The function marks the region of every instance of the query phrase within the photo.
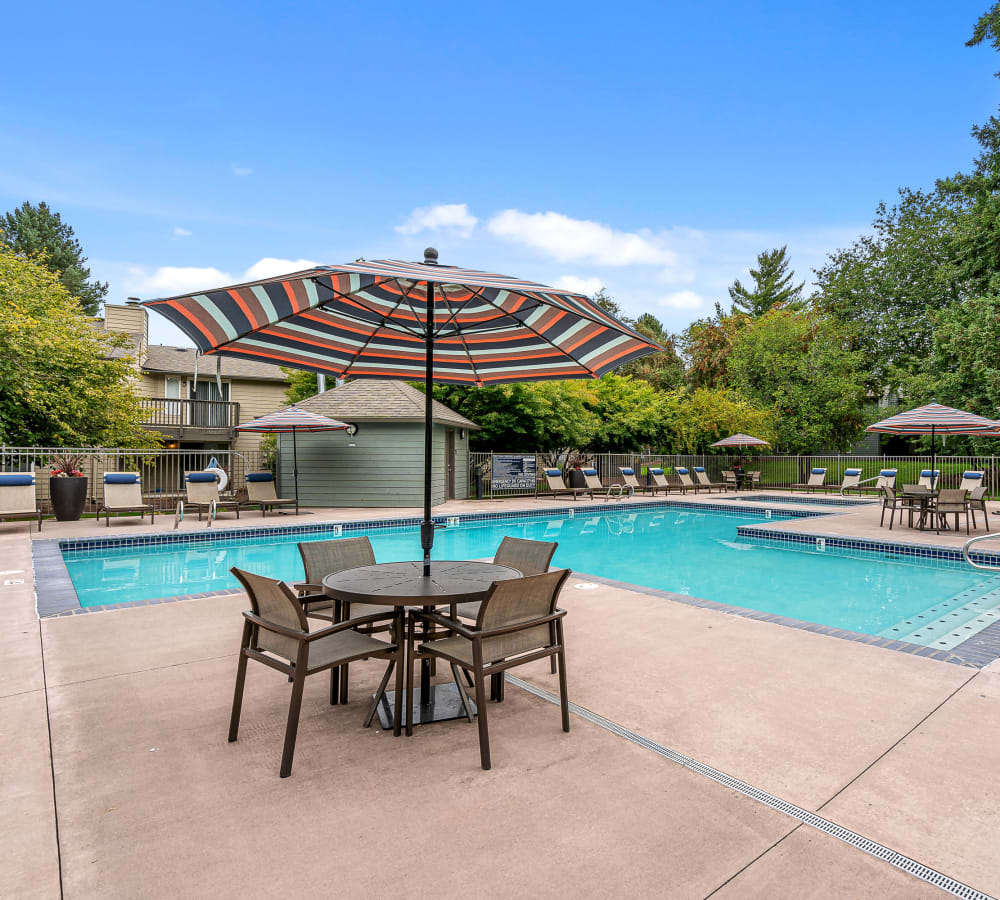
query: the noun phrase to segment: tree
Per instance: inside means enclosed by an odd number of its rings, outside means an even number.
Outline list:
[[[715,441],[735,433],[746,433],[772,442],[776,441],[777,427],[776,416],[773,409],[756,405],[733,391],[698,388],[692,391],[675,391],[665,396],[662,405],[664,445],[665,452],[693,454],[707,451]]]
[[[636,320],[634,327],[640,334],[665,348],[663,352],[656,353],[630,362],[616,370],[618,374],[632,376],[637,379],[648,382],[659,390],[669,390],[678,387],[683,381],[684,367],[676,348],[676,339],[664,329],[662,324],[653,314],[645,313]]]
[[[288,385],[285,391],[285,395],[288,403],[293,404],[318,394],[318,382],[317,373],[301,369],[281,367],[287,378]]]
[[[777,435],[779,448],[791,452],[811,452],[846,449],[856,440],[865,424],[864,407],[867,395],[862,375],[861,352],[849,349],[849,335],[834,319],[815,312],[777,307],[762,316],[739,333],[727,362],[733,388],[760,407],[774,407],[777,414]]]
[[[134,388],[135,371],[130,357],[119,353],[133,347],[126,336],[97,330],[84,318],[79,304],[55,274],[40,263],[0,245],[0,442],[20,446],[70,446],[151,447],[159,445],[159,436],[141,426],[144,416]]]
[[[752,290],[744,285],[737,279],[728,290],[733,304],[733,312],[740,312],[755,318],[762,315],[777,305],[801,305],[804,282],[794,285],[794,271],[789,270],[789,261],[787,257],[787,246],[762,252],[757,257],[758,269],[749,269],[754,283]]]
[[[598,423],[593,436],[586,448],[600,452],[634,452],[649,446],[660,447],[663,435],[663,400],[665,395],[648,382],[631,377],[614,374],[607,374],[593,383],[596,400],[594,407]]]
[[[60,214],[53,212],[44,201],[37,206],[25,201],[21,206],[0,218],[0,245],[5,245],[17,253],[38,258],[47,268],[58,274],[61,283],[72,297],[77,299],[83,312],[90,316],[98,315],[101,303],[108,290],[108,284],[90,280],[90,269],[85,265],[87,260],[71,226],[62,221]]]
[[[725,388],[729,382],[728,358],[738,334],[752,321],[746,314],[738,312],[728,315],[722,311],[721,305],[716,303],[716,316],[693,321],[681,335],[681,345],[688,362],[685,378],[690,387]]]

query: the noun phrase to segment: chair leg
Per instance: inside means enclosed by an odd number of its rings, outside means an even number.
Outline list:
[[[341,667],[340,686],[340,700],[341,704],[348,704],[348,692],[349,666],[346,664]]]
[[[372,721],[380,701],[385,692],[389,679],[396,665],[396,661],[393,657],[387,666],[379,686],[374,695],[362,725],[366,728],[370,727]]]
[[[461,682],[461,678],[459,668],[456,664],[452,663],[451,668],[453,675],[468,722],[471,724],[473,723],[473,714],[464,688]],[[464,670],[468,674],[467,670]]]
[[[298,655],[289,708],[280,772],[280,778],[288,777],[291,773],[304,686],[307,656],[303,648]],[[305,649],[306,645],[304,641],[301,646]]]
[[[414,619],[410,618],[407,630],[406,675],[405,697],[406,707],[406,735],[411,737],[413,725],[413,703],[414,681],[414,634],[415,624]]]
[[[250,622],[246,621],[244,625],[235,686],[228,741],[232,742],[237,741],[248,659],[245,652],[246,647],[249,646],[252,630]]]
[[[393,728],[393,733],[396,737],[400,736],[402,728],[404,689],[404,676],[405,646],[403,638],[402,616],[398,616],[395,623],[396,659],[397,664],[396,671]]]
[[[564,732],[570,732],[570,726],[567,681],[563,636],[562,621],[557,619],[557,633],[560,649],[557,655],[558,659],[559,680],[560,690],[560,702],[562,722],[562,728]]]
[[[481,651],[474,665],[475,671],[474,675],[475,685],[479,738],[482,769],[489,770],[491,766],[487,714],[487,710],[485,678],[482,671]]]
[[[340,692],[339,681],[339,667],[333,667],[330,671],[330,705],[338,705]]]

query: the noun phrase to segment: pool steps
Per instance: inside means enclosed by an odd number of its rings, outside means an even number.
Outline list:
[[[950,650],[995,622],[1000,621],[1000,576],[996,576],[953,597],[939,602],[919,613],[908,617],[880,632],[880,636],[945,650]]]

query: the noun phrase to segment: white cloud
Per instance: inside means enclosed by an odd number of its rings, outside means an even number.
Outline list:
[[[682,290],[670,294],[658,300],[659,305],[674,309],[685,310],[692,310],[701,308],[704,304],[703,298],[692,290]]]
[[[279,258],[266,257],[260,260],[247,269],[241,278],[242,281],[252,281],[291,273],[315,267],[318,263],[306,259],[290,260]]]
[[[193,291],[216,289],[237,283],[253,281],[303,270],[314,267],[317,263],[305,259],[291,260],[267,257],[259,260],[242,273],[235,274],[212,267],[185,267],[163,266],[151,271],[138,265],[129,267],[125,281],[126,293],[145,299],[182,294]]]
[[[557,212],[525,213],[515,209],[507,209],[493,216],[488,223],[488,230],[497,237],[527,246],[552,256],[560,262],[587,262],[603,265],[625,266],[638,264],[672,266],[677,262],[677,254],[665,244],[663,237],[646,230],[635,232],[622,232],[595,221],[574,219]]]
[[[237,177],[244,177],[252,175],[254,170],[248,167],[238,165],[234,163],[232,166],[232,174]]]
[[[424,231],[439,231],[446,230],[462,237],[468,237],[479,220],[469,212],[466,204],[441,204],[433,206],[415,208],[403,224],[395,227],[396,232],[405,235],[415,235]]]
[[[596,277],[581,277],[573,275],[567,275],[559,277],[552,286],[588,296],[592,295],[599,291],[604,285],[603,279]]]
[[[179,226],[178,226],[173,229],[173,236],[177,238],[182,238],[191,236],[192,232],[189,230]]]

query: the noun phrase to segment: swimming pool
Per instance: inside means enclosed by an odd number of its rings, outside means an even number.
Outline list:
[[[800,546],[779,546],[738,536],[738,526],[782,520],[780,512],[767,519],[757,513],[685,508],[681,505],[626,513],[580,510],[574,515],[472,522],[437,531],[434,556],[441,559],[491,558],[504,535],[559,542],[553,565],[601,577],[868,634],[880,634],[947,601],[987,594],[997,586],[984,573],[940,560],[814,551]],[[258,540],[224,539],[209,543],[63,551],[66,565],[83,607],[222,590],[238,586],[228,570],[233,566],[291,581],[304,577],[296,545],[299,541],[330,539],[330,534],[263,536]],[[379,562],[411,559],[419,555],[418,530],[413,527],[374,529],[369,534]]]

